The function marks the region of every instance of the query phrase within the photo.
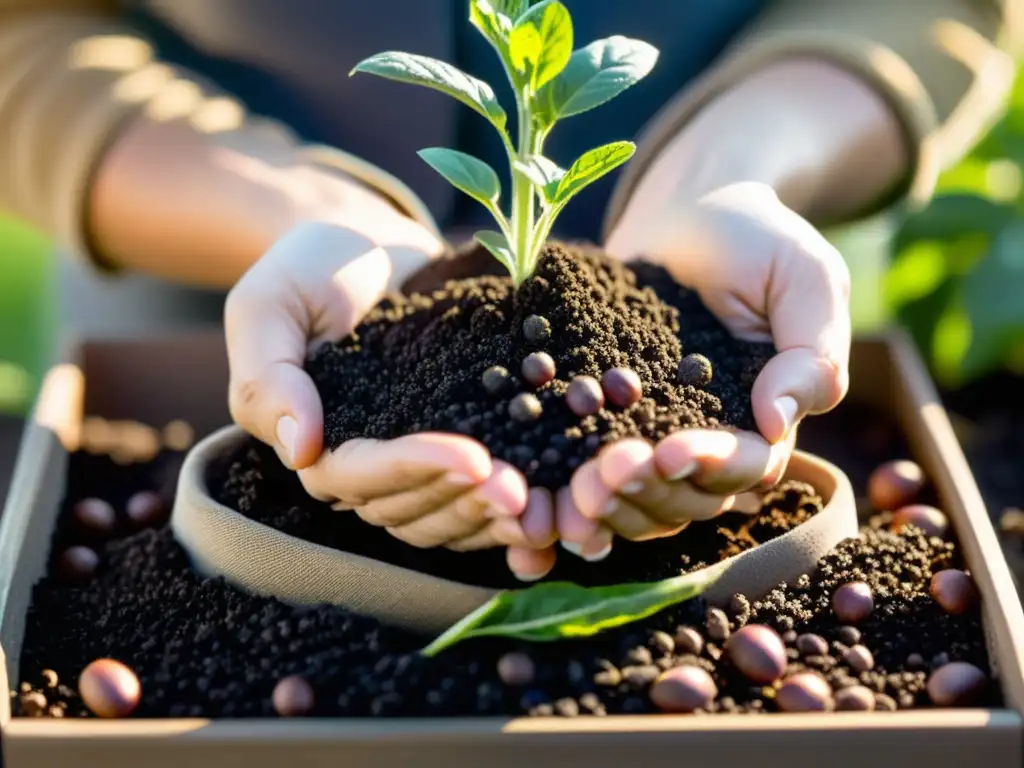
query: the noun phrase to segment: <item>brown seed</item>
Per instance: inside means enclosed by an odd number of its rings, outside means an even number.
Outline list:
[[[810,672],[802,672],[788,677],[776,691],[776,701],[780,709],[787,712],[801,712],[830,711],[833,705],[831,686],[820,675]]]
[[[890,526],[891,530],[896,533],[900,533],[907,525],[912,525],[922,530],[927,536],[944,537],[950,528],[947,516],[936,508],[928,505],[918,504],[912,504],[899,508],[894,514]]]
[[[720,609],[716,608],[712,608],[707,611],[706,618],[706,629],[708,637],[713,641],[721,643],[727,640],[730,634],[729,621],[727,615]]]
[[[842,622],[854,624],[858,623],[870,615],[874,607],[873,595],[869,586],[863,582],[850,582],[839,587],[835,592],[832,599],[833,609],[837,618]]]
[[[58,557],[56,563],[57,572],[61,579],[68,583],[81,584],[93,578],[99,569],[100,561],[99,555],[91,548],[83,546],[72,546],[62,552]]]
[[[878,511],[891,511],[916,502],[925,486],[926,480],[924,473],[920,466],[910,460],[897,460],[882,464],[873,471],[868,480],[868,495],[870,503]]]
[[[860,673],[871,670],[874,666],[874,659],[870,650],[866,647],[862,645],[856,645],[844,651],[843,660],[854,672]]]
[[[91,712],[101,718],[121,718],[129,716],[137,707],[141,698],[141,685],[134,672],[122,663],[112,659],[100,659],[90,663],[81,673],[78,683],[80,696]]]
[[[524,358],[521,365],[521,373],[524,380],[535,387],[542,387],[555,377],[556,367],[554,359],[547,352],[534,352]]]
[[[907,658],[905,663],[908,668],[916,670],[921,669],[925,666],[925,661],[922,655],[918,653],[911,653]]]
[[[704,644],[704,640],[700,633],[690,627],[681,627],[677,629],[675,639],[676,649],[678,653],[699,656],[703,650]]]
[[[534,421],[540,417],[543,411],[542,405],[537,397],[530,393],[520,393],[513,398],[509,404],[508,411],[513,420],[523,423]]]
[[[37,691],[29,691],[20,695],[18,699],[22,715],[32,717],[37,717],[42,715],[48,706],[48,702],[45,695],[41,692]]]
[[[276,713],[282,717],[302,717],[311,713],[315,705],[315,695],[312,687],[302,676],[290,676],[282,679],[275,685],[272,695],[272,703]]]
[[[681,385],[701,388],[707,386],[712,381],[713,369],[710,360],[703,355],[694,353],[683,357],[678,367],[678,375]]]
[[[533,661],[527,654],[519,652],[510,652],[502,656],[497,663],[497,669],[500,679],[508,686],[524,686],[533,681],[535,674],[535,666]]]
[[[651,686],[649,694],[651,700],[661,711],[679,713],[688,713],[698,709],[708,709],[718,693],[717,687],[709,674],[704,670],[694,665],[685,665],[666,670]]]
[[[47,688],[56,688],[60,682],[57,673],[51,669],[43,669],[41,674],[44,684]]]
[[[795,644],[799,636],[795,630],[786,630],[781,636],[784,642],[787,646]]]
[[[876,701],[874,693],[866,687],[861,685],[855,685],[841,689],[835,693],[834,699],[835,703],[835,709],[841,711],[871,711],[875,709]]]
[[[618,668],[613,667],[609,667],[595,674],[593,679],[596,685],[614,687],[619,685],[622,680],[622,675]]]
[[[800,653],[805,656],[827,656],[829,648],[827,641],[819,635],[809,634],[803,634],[796,638],[795,646]]]
[[[930,594],[946,613],[952,615],[961,615],[971,608],[978,599],[978,593],[972,580],[968,574],[961,570],[953,569],[946,569],[933,574],[930,584]]]
[[[874,695],[875,701],[875,709],[882,711],[896,711],[898,708],[896,701],[891,697],[885,694],[877,693]]]
[[[484,388],[487,393],[493,396],[498,396],[502,394],[509,385],[510,381],[508,369],[498,365],[487,368],[482,375],[481,380]]]
[[[639,401],[642,396],[642,383],[636,372],[629,368],[620,367],[607,370],[602,377],[601,385],[607,400],[616,405],[624,408],[630,406]]]
[[[987,682],[987,675],[976,666],[965,662],[950,662],[937,670],[928,678],[927,691],[932,702],[938,706],[962,706],[975,702],[985,690]]]
[[[861,632],[856,627],[848,626],[841,626],[837,632],[837,636],[840,642],[848,646],[856,645],[861,639]]]
[[[658,651],[663,654],[670,654],[674,652],[675,648],[675,642],[671,636],[662,631],[658,630],[653,632],[651,638],[653,644]]]
[[[92,539],[100,539],[108,537],[114,533],[117,521],[115,509],[105,500],[97,498],[89,498],[79,501],[73,508],[72,515],[78,531]]]
[[[578,376],[571,381],[565,395],[566,405],[577,415],[583,417],[595,414],[604,406],[604,393],[599,382],[594,378],[587,376]]]
[[[551,336],[551,327],[550,323],[546,318],[536,315],[530,315],[524,320],[523,327],[523,334],[525,339],[532,344],[541,344],[547,341]]]
[[[747,625],[736,632],[728,639],[726,650],[733,665],[749,679],[754,682],[767,684],[779,678],[786,669],[786,648],[780,636],[770,627],[762,625]]]
[[[168,509],[159,495],[151,491],[141,491],[129,497],[125,509],[126,515],[135,529],[156,527],[162,524],[167,518]]]

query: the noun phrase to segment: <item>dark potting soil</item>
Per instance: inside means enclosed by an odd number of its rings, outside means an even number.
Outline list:
[[[440,548],[419,550],[391,536],[385,529],[367,524],[353,512],[332,510],[330,505],[315,502],[305,493],[295,473],[284,468],[273,450],[254,440],[211,468],[210,487],[221,489],[218,500],[256,521],[313,543],[362,555],[443,578],[496,588],[518,588],[524,586],[509,572],[503,548],[463,553]],[[803,483],[787,482],[765,495],[762,511],[756,515],[733,513],[687,527],[686,535],[641,542],[617,540],[610,556],[596,565],[562,551],[555,567],[545,580],[567,580],[588,586],[665,578],[719,561],[788,532],[821,510],[821,500],[813,488]]]
[[[464,642],[430,660],[415,653],[428,640],[335,607],[289,607],[274,599],[247,595],[222,582],[196,576],[166,526],[115,539],[101,548],[101,570],[92,582],[72,587],[49,575],[34,590],[20,666],[21,687],[11,695],[15,713],[73,717],[89,715],[75,691],[82,668],[97,658],[116,658],[132,668],[141,682],[142,700],[134,716],[272,717],[271,693],[279,679],[299,674],[313,687],[316,703],[313,714],[329,716],[592,715],[655,712],[648,694],[652,679],[663,669],[694,663],[710,673],[720,691],[710,710],[716,712],[772,712],[778,708],[771,686],[752,685],[723,655],[722,642],[709,637],[703,600],[692,600],[646,620],[579,641],[533,645],[495,639]],[[874,692],[876,709],[929,706],[924,684],[931,671],[950,661],[965,661],[989,670],[978,607],[956,616],[945,614],[927,593],[932,572],[961,564],[956,547],[910,530],[898,536],[868,524],[857,539],[850,540],[822,560],[816,573],[774,590],[757,602],[736,597],[728,612],[731,632],[748,623],[767,624],[781,633],[818,633],[829,646],[825,655],[803,656],[789,644],[787,674],[808,668],[821,672],[835,690],[858,682]],[[100,496],[115,501],[137,490],[167,488],[179,457],[164,454],[154,463],[127,467],[80,454],[71,457],[68,505],[81,498]],[[875,610],[854,630],[839,623],[829,604],[834,589],[855,579],[868,583],[874,592]],[[498,672],[498,660],[510,650],[528,654],[534,670],[528,682],[507,685]],[[854,641],[866,646],[874,656],[873,668],[857,672],[842,656]],[[702,649],[688,648],[680,627],[690,627],[702,635]],[[975,705],[998,706],[998,692],[992,684]],[[878,455],[876,463],[896,456]]]
[[[324,404],[326,445],[331,449],[354,437],[393,438],[422,431],[458,432],[480,440],[494,456],[520,468],[531,486],[555,490],[568,484],[573,471],[607,442],[632,435],[656,440],[680,428],[724,425],[754,429],[749,396],[755,378],[773,352],[772,344],[744,342],[733,338],[693,292],[678,285],[664,269],[648,264],[622,264],[587,246],[547,245],[535,273],[516,290],[495,259],[479,246],[428,267],[406,286],[406,293],[392,295],[369,314],[352,335],[315,350],[306,364]],[[618,366],[634,370],[642,384],[642,398],[625,409],[609,404],[594,415],[579,417],[566,404],[564,394],[574,376],[597,377]],[[555,379],[539,388],[524,383],[519,373],[524,357],[542,350],[556,361]],[[712,382],[702,389],[680,381],[679,365],[683,356],[699,352],[712,362]],[[535,392],[543,409],[540,417],[525,422],[514,419],[508,404],[519,392]],[[511,379],[501,394],[490,395],[482,383],[483,372],[494,365],[507,369]],[[540,335],[524,332],[524,322],[533,315],[544,319],[549,327]]]

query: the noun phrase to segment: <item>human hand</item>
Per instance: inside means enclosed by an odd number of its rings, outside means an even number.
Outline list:
[[[349,334],[386,291],[396,288],[441,252],[443,245],[426,229],[384,205],[365,209],[358,218],[360,229],[323,221],[301,224],[284,236],[242,278],[226,299],[225,321],[230,371],[229,403],[233,419],[248,432],[273,447],[284,464],[297,471],[302,484],[313,497],[339,508],[352,509],[369,523],[387,528],[392,535],[416,547],[446,546],[457,551],[509,545],[508,560],[513,571],[528,577],[544,575],[554,563],[551,497],[528,491],[522,474],[503,462],[493,461],[483,445],[465,436],[431,433],[416,434],[392,440],[355,439],[323,454],[323,413],[319,394],[302,366],[311,346]]]
[[[570,549],[592,557],[610,552],[613,533],[634,541],[675,534],[691,520],[709,519],[734,505],[735,495],[758,485],[773,485],[784,473],[795,443],[796,427],[804,416],[829,410],[839,403],[847,391],[850,337],[848,269],[839,254],[812,225],[782,204],[770,186],[756,183],[741,183],[723,187],[699,199],[684,211],[662,207],[649,198],[628,208],[606,244],[611,254],[624,259],[639,257],[662,264],[679,282],[696,290],[707,307],[739,338],[774,342],[777,352],[758,376],[752,391],[752,407],[759,434],[725,430],[682,430],[653,445],[637,439],[617,442],[578,469],[571,484],[571,504],[559,509],[556,528]]]

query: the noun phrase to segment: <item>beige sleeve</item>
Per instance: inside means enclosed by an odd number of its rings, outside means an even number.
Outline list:
[[[285,126],[248,116],[238,102],[195,75],[157,59],[151,45],[117,20],[117,3],[111,0],[0,0],[0,208],[52,235],[68,252],[90,256],[100,266],[103,261],[91,253],[86,228],[90,182],[105,150],[128,121],[145,116],[183,121],[194,129],[231,144],[241,131],[272,131],[294,147],[295,141]],[[327,164],[375,187],[404,210],[434,228],[428,210],[407,187],[379,169],[336,149],[295,147],[306,162]]]
[[[830,60],[863,76],[888,101],[901,122],[914,159],[912,173],[897,194],[921,201],[931,195],[938,172],[962,156],[999,114],[1016,75],[1014,55],[1020,51],[1024,29],[1022,0],[776,0],[702,78],[681,92],[660,111],[642,133],[637,154],[626,167],[609,204],[606,232],[613,226],[642,175],[662,149],[704,106],[726,89],[770,63],[782,59],[807,56]],[[894,202],[888,198],[876,207]]]

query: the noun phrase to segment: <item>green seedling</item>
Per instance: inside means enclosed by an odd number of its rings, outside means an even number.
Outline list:
[[[469,0],[470,21],[498,53],[515,96],[518,146],[509,134],[509,120],[490,85],[445,62],[416,54],[388,51],[364,59],[351,71],[374,74],[388,79],[425,86],[446,93],[480,114],[496,129],[508,155],[511,179],[511,207],[507,217],[500,207],[501,183],[494,169],[474,156],[447,148],[421,149],[419,156],[459,190],[481,203],[493,216],[499,229],[477,232],[474,238],[507,268],[516,287],[532,274],[557,216],[577,193],[629,160],[636,148],[631,141],[618,141],[589,150],[564,169],[543,155],[544,142],[559,120],[578,115],[606,103],[645,77],[657,62],[658,50],[644,42],[614,35],[574,51],[573,24],[567,8],[557,0],[545,0],[531,5],[528,0]]]

